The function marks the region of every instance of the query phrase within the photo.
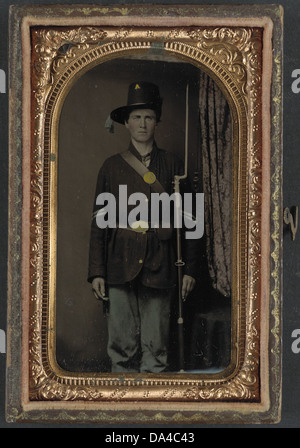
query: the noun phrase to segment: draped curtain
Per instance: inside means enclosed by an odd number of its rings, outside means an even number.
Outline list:
[[[209,273],[213,287],[226,297],[231,297],[232,240],[232,169],[233,165],[232,136],[232,126],[230,109],[227,101],[221,90],[211,78],[204,73],[200,72],[199,112],[203,178],[203,188],[205,200],[205,226],[207,250],[207,257]]]

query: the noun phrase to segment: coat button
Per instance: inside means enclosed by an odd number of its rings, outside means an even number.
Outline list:
[[[142,264],[143,263],[143,259],[139,259],[139,263]]]

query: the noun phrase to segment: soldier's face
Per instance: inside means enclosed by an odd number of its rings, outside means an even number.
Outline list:
[[[132,140],[141,143],[146,143],[150,142],[154,139],[154,135],[155,129],[157,125],[156,118],[156,114],[153,110],[149,109],[138,109],[132,111],[129,116],[128,121],[129,122],[125,122],[125,127],[129,130]]]

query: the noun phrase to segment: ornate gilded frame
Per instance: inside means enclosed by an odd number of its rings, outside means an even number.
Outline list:
[[[7,400],[7,420],[11,422],[38,421],[98,423],[239,423],[276,422],[280,420],[281,397],[281,82],[282,9],[276,6],[173,6],[85,6],[12,7],[10,17],[10,188],[8,325]],[[111,374],[93,374],[65,372],[56,364],[54,343],[55,325],[56,204],[57,182],[56,176],[57,132],[60,109],[68,91],[78,77],[95,65],[123,54],[147,53],[152,46],[197,66],[208,73],[218,84],[229,102],[233,118],[235,228],[234,249],[234,314],[233,361],[228,369],[216,376],[149,374],[142,377],[131,375],[120,378]],[[59,52],[65,43],[72,44],[66,53]]]

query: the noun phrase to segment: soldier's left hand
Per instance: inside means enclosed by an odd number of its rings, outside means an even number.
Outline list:
[[[190,293],[191,293],[195,286],[196,280],[192,277],[188,275],[184,275],[183,277],[182,286],[182,299],[185,300]]]

